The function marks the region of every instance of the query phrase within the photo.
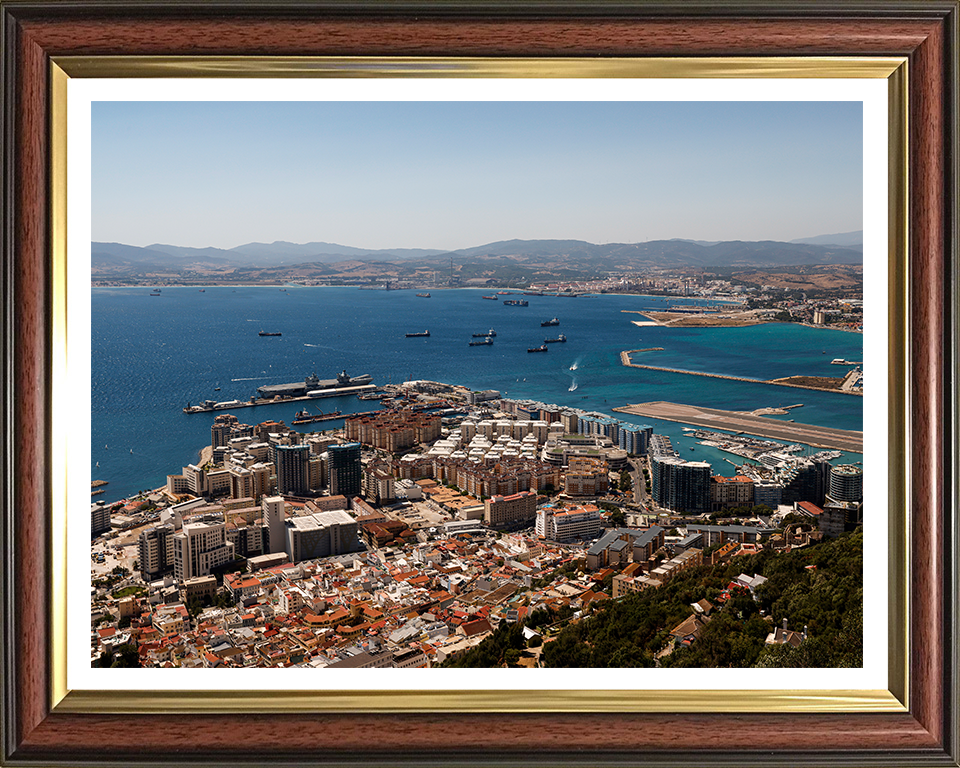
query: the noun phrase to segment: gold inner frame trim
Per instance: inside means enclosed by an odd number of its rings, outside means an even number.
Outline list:
[[[406,57],[278,57],[76,56],[72,57],[54,57],[53,61],[71,77],[150,78],[297,78],[403,78],[714,78],[887,78],[906,63],[904,57],[795,57],[611,58],[597,59],[575,58],[537,59],[503,58]]]
[[[63,429],[67,403],[67,253],[66,244],[67,94],[69,78],[725,78],[738,79],[805,78],[887,79],[888,83],[888,202],[890,338],[888,375],[890,432],[888,516],[889,529],[888,690],[500,690],[243,691],[69,690],[67,683],[66,456],[63,448],[52,448],[51,579],[51,707],[61,713],[140,713],[447,712],[814,713],[907,711],[909,630],[908,616],[909,534],[907,452],[907,291],[908,244],[907,59],[903,57],[787,57],[555,59],[487,59],[436,57],[196,57],[88,56],[52,58],[50,73],[50,210],[52,305],[52,434]]]

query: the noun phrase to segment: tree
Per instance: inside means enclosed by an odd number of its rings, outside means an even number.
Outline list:
[[[629,471],[623,470],[620,475],[619,484],[619,489],[624,492],[629,492],[632,488],[633,480]]]

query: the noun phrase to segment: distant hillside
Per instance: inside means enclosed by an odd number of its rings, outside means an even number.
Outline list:
[[[821,235],[813,237],[796,239],[789,242],[793,243],[820,245],[857,246],[862,246],[863,240],[863,230],[827,235]]]
[[[716,242],[675,239],[645,242],[593,244],[582,240],[516,240],[500,241],[454,251],[403,248],[371,250],[323,242],[300,244],[279,241],[272,243],[250,243],[230,249],[154,244],[146,247],[94,242],[91,249],[93,275],[100,279],[118,279],[183,273],[214,278],[241,271],[253,278],[291,279],[347,273],[398,279],[433,271],[450,274],[451,266],[459,281],[480,281],[507,276],[511,279],[589,279],[606,274],[647,269],[692,267],[709,268],[734,267],[756,269],[800,265],[845,265],[862,263],[862,246],[770,241],[732,241]],[[841,238],[827,235],[809,239]],[[846,238],[853,241],[855,233],[846,233]]]

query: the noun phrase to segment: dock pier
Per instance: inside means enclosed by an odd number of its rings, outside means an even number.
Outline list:
[[[672,368],[637,364],[630,361],[630,352],[652,351],[661,347],[645,350],[629,350],[621,352],[621,361],[624,366],[642,369],[698,376],[757,384],[764,384],[821,391],[849,395],[862,396],[862,390],[855,390],[823,387],[819,387],[791,382],[787,379],[765,380]]]

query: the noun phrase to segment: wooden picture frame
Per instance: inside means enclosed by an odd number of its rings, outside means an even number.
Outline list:
[[[204,3],[17,2],[0,0],[2,16],[3,319],[3,597],[2,645],[3,725],[0,761],[12,765],[251,764],[311,764],[700,765],[903,764],[958,765],[957,588],[957,305],[957,2],[872,2],[515,4]],[[54,473],[51,393],[58,350],[53,309],[63,266],[52,249],[65,222],[53,200],[64,175],[50,167],[57,141],[57,61],[74,57],[95,74],[98,58],[115,57],[380,57],[570,58],[615,57],[904,57],[907,78],[908,182],[902,192],[908,222],[892,222],[891,234],[906,239],[907,267],[891,297],[892,311],[906,316],[906,378],[897,387],[909,402],[901,454],[907,477],[890,479],[904,489],[908,514],[906,627],[890,644],[906,674],[905,706],[828,711],[724,713],[703,698],[705,711],[560,711],[532,708],[457,712],[454,696],[441,707],[315,713],[295,705],[259,711],[255,695],[231,712],[225,696],[197,694],[135,713],[63,705],[55,673],[58,575],[52,558]]]

